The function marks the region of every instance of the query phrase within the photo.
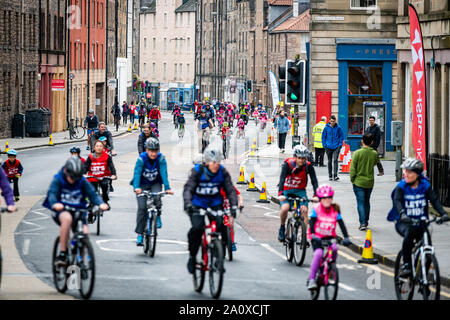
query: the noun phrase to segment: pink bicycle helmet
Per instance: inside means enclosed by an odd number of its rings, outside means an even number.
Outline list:
[[[322,198],[329,197],[333,197],[334,193],[334,190],[332,186],[328,184],[324,184],[326,185],[322,185],[317,188],[316,193],[317,197]]]

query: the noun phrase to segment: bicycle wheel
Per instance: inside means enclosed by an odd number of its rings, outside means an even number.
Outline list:
[[[209,277],[210,293],[214,299],[218,299],[220,295],[222,289],[223,281],[224,265],[223,252],[223,248],[220,239],[214,239],[210,248],[209,253],[209,259],[210,259],[209,263],[210,267],[209,272]]]
[[[227,157],[227,143],[225,138],[223,141],[223,156],[225,160]]]
[[[194,290],[198,292],[201,292],[203,288],[205,279],[205,268],[203,260],[203,257],[207,254],[206,249],[202,244],[201,250],[199,250],[196,259],[197,262],[195,268],[193,275]]]
[[[291,222],[291,219],[289,219],[287,225],[285,239],[286,257],[288,262],[290,262],[293,260],[294,252],[293,244],[294,230],[293,226]]]
[[[338,292],[339,277],[338,270],[335,263],[331,263],[329,266],[328,273],[327,278],[328,276],[328,282],[324,287],[325,300],[336,300]]]
[[[1,284],[2,270],[2,256],[1,247],[0,250],[0,286],[1,288]]]
[[[226,249],[227,247],[228,260],[231,261],[233,260],[232,242],[232,231],[230,227],[225,227],[227,228],[227,232]]]
[[[96,230],[97,237],[100,233],[100,221],[101,213],[98,213],[96,214],[97,218],[96,216],[97,220],[97,232]]]
[[[78,253],[77,264],[80,269],[80,287],[79,291],[81,296],[85,299],[89,299],[92,293],[94,288],[95,278],[95,259],[94,252],[92,246],[90,242],[86,237],[81,240],[82,247]]]
[[[296,233],[295,236],[295,242],[293,242],[294,259],[295,263],[297,266],[301,266],[303,264],[305,257],[307,248],[306,244],[307,238],[306,240],[307,234],[307,228],[302,218],[298,227],[294,229]]]
[[[85,136],[86,132],[85,128],[78,126],[74,126],[72,130],[72,136],[76,139],[81,139]]]
[[[424,300],[440,300],[440,276],[439,269],[436,257],[431,254],[427,254],[425,259],[426,263],[426,273],[427,285],[422,286],[422,295]]]
[[[184,134],[184,126],[180,125],[179,129],[178,130],[178,134],[179,138],[183,138]]]
[[[394,271],[394,282],[396,295],[398,300],[412,300],[414,293],[414,282],[411,276],[407,278],[399,278],[400,266],[404,264],[402,250],[398,254],[395,262]]]
[[[58,292],[63,293],[65,293],[67,289],[67,282],[68,276],[67,271],[67,267],[57,266],[56,265],[56,258],[59,256],[60,252],[60,239],[58,235],[54,243],[52,259],[52,266],[53,280],[56,288]]]
[[[151,220],[151,228],[149,238],[149,251],[148,253],[150,257],[154,257],[156,247],[157,231],[157,226],[156,221],[157,223],[156,215],[152,215]]]

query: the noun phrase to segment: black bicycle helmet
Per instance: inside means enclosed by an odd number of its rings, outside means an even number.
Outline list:
[[[74,181],[78,181],[80,180],[82,176],[84,171],[83,164],[80,158],[75,156],[71,156],[67,161],[64,167],[66,175],[73,179]]]
[[[407,158],[403,163],[401,166],[402,169],[406,169],[415,172],[420,175],[423,172],[424,168],[424,164],[421,160],[413,158]]]
[[[145,149],[150,150],[159,150],[160,148],[160,144],[158,140],[157,139],[152,137],[152,138],[147,139],[145,143]]]
[[[70,153],[76,153],[80,154],[81,153],[81,149],[77,146],[75,147],[73,147],[70,149]]]

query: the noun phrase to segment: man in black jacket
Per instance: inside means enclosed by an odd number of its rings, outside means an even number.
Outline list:
[[[114,156],[118,154],[114,151],[113,141],[111,132],[107,130],[106,124],[104,122],[100,122],[98,126],[99,128],[97,132],[92,136],[91,143],[91,152],[95,152],[93,150],[93,146],[96,140],[103,136],[107,139],[106,146],[107,150],[111,150],[111,155],[113,155]]]
[[[87,148],[86,148],[88,151],[91,144],[91,137],[97,130],[97,129],[99,122],[98,117],[95,115],[94,110],[90,109],[89,112],[88,116],[85,118],[84,123],[84,127],[87,128],[87,133],[88,137],[87,144]]]
[[[140,154],[144,152],[145,150],[145,144],[146,140],[152,137],[158,139],[158,138],[150,128],[151,127],[147,124],[146,123],[143,127],[143,132],[139,135],[138,142],[138,153]]]
[[[381,140],[381,130],[379,126],[375,123],[375,117],[370,115],[369,120],[369,127],[367,127],[365,133],[371,134],[373,138],[373,142],[371,146],[374,150],[378,152],[378,150],[377,150]],[[381,161],[380,160],[377,164],[378,172],[379,170],[378,176],[383,176],[384,174],[384,169],[381,163]]]

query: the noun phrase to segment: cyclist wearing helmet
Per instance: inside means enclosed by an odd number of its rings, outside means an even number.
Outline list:
[[[179,114],[179,116],[177,118],[178,125],[185,125],[186,121],[184,117],[184,113],[181,111]]]
[[[152,110],[150,111],[149,116],[151,122],[155,123],[156,127],[157,129],[158,127],[158,123],[161,118],[161,114],[159,110],[156,105],[154,105]]]
[[[336,238],[336,226],[338,222],[345,239],[343,243],[346,246],[350,244],[346,227],[340,213],[340,208],[338,204],[332,203],[334,191],[331,185],[321,185],[316,189],[316,194],[320,201],[318,204],[314,205],[310,216],[308,236],[311,241],[314,253],[311,265],[310,274],[308,282],[308,289],[311,290],[318,288],[315,280],[317,271],[321,260],[323,256],[323,248],[321,240]],[[332,243],[333,260],[336,261],[338,248],[336,243]]]
[[[99,130],[92,136],[91,141],[91,152],[94,152],[93,147],[94,149],[94,144],[96,140],[100,140],[101,136],[106,138],[106,148],[110,151],[113,156],[117,154],[114,149],[112,133],[108,130],[107,129],[105,122],[100,122],[98,126]]]
[[[19,187],[18,183],[23,171],[23,167],[21,163],[17,158],[17,152],[12,149],[7,152],[8,159],[2,164],[3,169],[5,172],[10,183],[13,183],[14,196],[16,202],[19,201],[20,194],[19,191]]]
[[[289,196],[304,198],[307,197],[306,189],[308,181],[308,174],[311,179],[311,181],[315,195],[318,184],[314,168],[308,160],[310,152],[304,145],[297,145],[294,149],[294,157],[286,159],[282,167],[279,184],[279,197],[281,209],[280,214],[281,225],[279,231],[278,240],[282,242],[285,240],[285,224],[289,210],[292,210],[293,205],[293,201],[288,201],[285,199]],[[308,210],[307,203],[301,203],[301,212],[306,224],[308,224]]]
[[[201,244],[201,240],[205,226],[204,217],[198,214],[200,208],[205,209],[210,208],[213,210],[223,210],[223,198],[219,191],[223,188],[227,197],[229,200],[232,216],[236,218],[236,211],[238,203],[238,198],[229,173],[220,163],[223,158],[222,153],[216,148],[209,147],[205,149],[203,156],[203,164],[196,164],[192,170],[183,190],[184,209],[190,217],[192,226],[188,234],[189,249],[190,255],[187,267],[190,273],[194,273],[196,260],[195,257]],[[226,230],[223,226],[223,222],[220,218],[216,220],[218,232],[222,232],[223,239],[226,239]],[[210,220],[215,218],[209,215]]]
[[[85,159],[80,156],[81,152],[81,150],[77,145],[76,147],[72,147],[69,151],[71,154],[71,156],[75,156],[80,158],[84,165],[85,162]]]
[[[96,131],[97,133],[97,128],[99,124],[99,120],[97,116],[94,111],[94,110],[90,109],[89,112],[88,116],[87,116],[84,121],[84,125],[85,129],[87,126],[87,135],[88,137],[87,142],[87,146],[86,150],[90,150],[89,149],[91,145],[91,137]]]
[[[138,154],[140,154],[144,152],[145,150],[145,143],[149,138],[154,137],[152,138],[157,138],[157,136],[155,132],[152,129],[156,128],[156,125],[154,123],[150,123],[143,126],[143,131],[139,136],[137,145],[138,149]],[[150,128],[152,124],[154,128]]]
[[[153,137],[157,139],[159,139],[159,131],[156,124],[154,122],[150,122],[149,125],[151,132],[151,137]]]
[[[162,191],[162,185],[164,185],[164,190],[169,194],[174,194],[170,187],[167,171],[167,163],[165,158],[160,152],[160,145],[158,140],[154,138],[149,138],[145,143],[145,147],[146,151],[140,154],[136,162],[134,170],[134,177],[130,183],[133,187],[135,194],[140,195],[143,190],[150,190],[155,193]],[[137,215],[137,223],[135,231],[137,234],[136,246],[143,246],[143,234],[145,227],[147,215],[147,196],[143,197],[137,197],[138,206]],[[161,214],[162,203],[160,198],[156,198],[155,203],[158,211],[157,220],[157,227],[161,229],[162,225],[160,216]]]
[[[210,118],[209,119],[204,108],[203,110],[202,108],[200,116],[196,119],[196,125],[198,137],[198,145],[199,149],[198,150],[202,152],[204,151],[203,146],[203,137],[205,134],[205,140],[209,143],[210,128],[212,128],[213,124]]]
[[[175,104],[174,107],[174,108],[172,112],[173,116],[173,122],[175,126],[175,129],[177,129],[178,122],[177,120],[180,114],[181,110],[179,106],[177,105],[179,104]]]
[[[70,228],[72,224],[72,213],[64,210],[64,206],[69,206],[73,208],[83,209],[87,208],[87,197],[92,204],[99,206],[101,210],[108,210],[108,205],[104,203],[91,184],[83,176],[84,169],[82,161],[77,157],[70,157],[67,161],[63,168],[56,174],[50,186],[45,200],[43,206],[53,211],[52,218],[60,227],[60,244],[61,252],[57,259],[57,264],[67,264],[67,244],[69,237]],[[86,224],[86,218],[83,216],[83,229],[84,233],[88,234],[89,230]]]
[[[402,251],[404,264],[401,269],[400,273],[400,277],[407,277],[411,275],[411,256],[414,240],[420,241],[425,231],[425,226],[419,222],[423,218],[428,219],[428,202],[430,201],[433,207],[441,216],[441,221],[445,222],[450,220],[448,215],[444,210],[436,194],[433,190],[427,178],[423,175],[424,165],[422,161],[414,158],[409,158],[404,161],[401,167],[404,171],[403,178],[392,192],[393,207],[389,213],[388,220],[396,222],[395,227],[396,231],[404,238],[402,246]],[[412,225],[414,221],[419,223]]]

